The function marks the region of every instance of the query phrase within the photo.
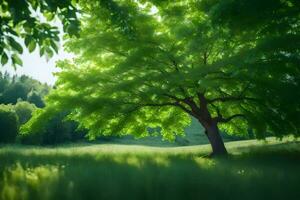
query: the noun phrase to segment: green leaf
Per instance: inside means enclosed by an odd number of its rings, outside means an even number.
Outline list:
[[[53,13],[49,12],[45,13],[44,12],[44,17],[45,17],[47,21],[52,21],[54,19],[55,15]]]
[[[76,6],[78,2],[77,0],[71,0],[71,5],[75,7],[76,7]]]
[[[54,41],[52,40],[50,40],[51,46],[56,53],[58,53],[58,47]]]
[[[23,64],[22,60],[21,60],[17,54],[13,54],[12,57],[12,61],[13,65],[18,65],[22,66]]]
[[[59,42],[60,40],[60,38],[56,35],[52,38],[56,41]]]
[[[1,64],[4,65],[8,62],[8,57],[6,53],[4,51],[1,57]]]
[[[9,28],[9,29],[6,30],[13,35],[18,36],[18,33],[15,31]]]
[[[28,46],[28,49],[30,53],[34,51],[36,47],[36,44],[34,40],[31,40],[31,41]]]
[[[43,56],[45,52],[45,48],[43,47],[41,47],[40,50],[40,56],[42,57]]]
[[[25,43],[26,47],[28,47],[32,39],[32,37],[30,36],[26,36],[25,39]]]
[[[48,58],[52,58],[54,54],[53,55],[53,51],[49,48],[46,49],[46,50]]]
[[[19,53],[22,54],[23,53],[23,49],[21,45],[17,42],[16,42],[14,38],[10,37],[8,37],[9,45],[10,43],[11,47]]]

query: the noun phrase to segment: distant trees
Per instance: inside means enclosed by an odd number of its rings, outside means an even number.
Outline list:
[[[28,121],[31,117],[34,110],[38,107],[44,107],[43,98],[50,90],[50,86],[43,84],[29,77],[24,75],[20,77],[15,76],[11,76],[7,73],[0,73],[0,107],[1,111],[0,124],[0,130],[1,134],[0,143],[15,142],[18,135],[20,126]],[[33,99],[32,97],[34,92],[35,96]]]
[[[40,108],[44,106],[43,97],[50,91],[51,87],[45,84],[42,84],[36,80],[24,75],[20,77],[15,76],[13,77],[10,76],[6,73],[0,73],[0,104],[15,104],[20,100],[27,101],[34,104],[35,105]]]
[[[41,108],[45,106],[44,102],[43,101],[41,96],[36,92],[32,90],[31,92],[27,94],[27,98],[26,100],[31,103],[35,104],[37,107]]]
[[[26,100],[28,92],[26,87],[22,83],[16,82],[14,82],[8,86],[7,87],[3,92],[1,95],[0,103],[6,104],[13,103],[13,104],[17,103],[18,99],[22,100]]]
[[[37,144],[41,145],[75,141],[79,139],[83,139],[85,135],[85,131],[76,131],[78,124],[69,120],[63,120],[67,113],[63,111],[56,114],[52,120],[46,122],[44,131],[32,132],[27,135],[19,135],[19,128],[31,119],[33,112],[39,112],[37,108],[41,108],[45,106],[43,99],[46,94],[51,90],[51,87],[45,84],[42,84],[38,81],[24,75],[19,77],[17,76],[11,76],[7,73],[0,73],[0,143],[12,143],[17,141],[22,143],[31,144]]]
[[[26,123],[32,116],[33,111],[36,110],[36,106],[25,101],[19,101],[14,105],[10,104],[6,105],[4,104],[0,104],[0,143],[12,143],[16,142],[16,140],[19,134],[19,130],[20,126]]]

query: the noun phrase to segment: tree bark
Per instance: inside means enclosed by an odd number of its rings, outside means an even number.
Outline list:
[[[220,134],[219,130],[217,126],[217,124],[213,123],[214,124],[206,125],[205,128],[205,133],[207,136],[212,148],[212,152],[211,156],[226,155],[227,153],[227,151],[222,138]]]
[[[186,109],[183,105],[183,107],[185,111],[195,117],[205,129],[205,133],[210,143],[212,148],[212,152],[211,156],[224,155],[228,154],[223,141],[223,140],[219,132],[218,126],[218,121],[217,119],[212,117],[210,112],[208,108],[208,101],[205,96],[204,93],[197,93],[197,96],[199,101],[199,105],[198,107],[195,101],[194,101],[192,97],[188,97],[182,100],[178,100],[185,103],[192,109],[190,110]],[[204,57],[206,56],[205,54]]]

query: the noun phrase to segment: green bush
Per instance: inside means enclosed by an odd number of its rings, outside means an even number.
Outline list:
[[[14,109],[19,119],[20,126],[26,123],[32,116],[33,111],[37,108],[36,107],[35,105],[25,101],[19,101],[14,107]]]
[[[85,131],[80,131],[76,130],[78,125],[77,123],[69,120],[65,120],[65,118],[67,114],[66,112],[60,112],[53,117],[48,121],[46,122],[44,128],[38,131],[32,131],[28,133],[21,135],[20,139],[21,143],[26,144],[48,145],[50,145],[68,142],[73,142],[80,139],[83,139],[85,135]]]
[[[0,104],[0,143],[11,143],[15,142],[15,140],[18,134],[19,124],[18,117],[12,105],[6,105]]]

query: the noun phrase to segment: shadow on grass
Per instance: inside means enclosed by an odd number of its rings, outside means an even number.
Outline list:
[[[290,144],[271,145],[267,147],[250,148],[250,150],[237,155],[232,155],[227,158],[208,159],[190,154],[171,155],[167,154],[136,154],[132,153],[119,155],[115,154],[64,154],[54,153],[42,155],[34,154],[24,154],[12,151],[0,154],[0,199],[10,200],[17,199],[26,199],[30,200],[41,199],[45,200],[50,199],[70,199],[74,200],[85,199],[143,199],[147,200],[162,199],[174,200],[179,199],[264,199],[298,199],[300,194],[299,188],[300,184],[300,152],[299,143],[288,143]]]

